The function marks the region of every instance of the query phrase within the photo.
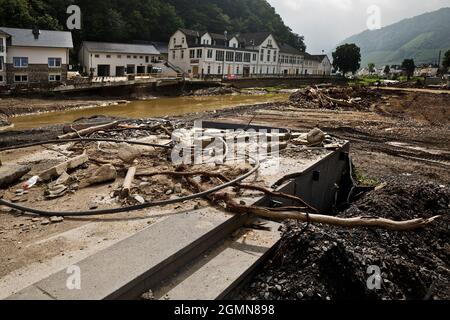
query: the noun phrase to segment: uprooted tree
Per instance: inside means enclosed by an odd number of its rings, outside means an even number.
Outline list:
[[[336,50],[332,53],[333,59],[333,67],[337,70],[341,71],[344,75],[351,71],[353,74],[360,68],[361,58],[361,54],[360,49],[357,45],[353,44],[345,44],[336,48]]]

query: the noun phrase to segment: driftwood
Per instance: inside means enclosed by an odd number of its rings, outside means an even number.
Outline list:
[[[58,135],[58,139],[71,139],[84,136],[100,131],[110,129],[114,127],[120,122],[116,121],[115,121],[110,123],[96,126],[94,126],[84,129],[59,136]]]
[[[136,171],[136,167],[131,167],[129,168],[124,181],[123,184],[120,196],[123,198],[127,198],[130,194],[131,186],[135,176]]]
[[[368,227],[384,229],[396,231],[410,231],[423,228],[437,220],[441,216],[437,216],[427,219],[416,219],[404,221],[397,221],[375,217],[363,217],[345,218],[300,212],[281,212],[259,207],[251,206],[245,206],[237,203],[229,193],[219,193],[214,196],[215,201],[224,201],[226,205],[226,209],[232,212],[241,214],[246,213],[256,215],[256,216],[268,219],[282,221],[290,219],[305,222],[316,223],[348,228]]]

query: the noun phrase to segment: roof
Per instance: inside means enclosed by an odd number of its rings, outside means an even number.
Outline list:
[[[293,47],[288,44],[281,44],[280,47],[280,52],[283,53],[299,55],[303,55],[304,53],[297,49]]]
[[[64,31],[60,31],[40,30],[39,38],[35,39],[32,29],[22,29],[14,28],[0,27],[0,31],[7,34],[11,36],[11,46],[24,46],[41,47],[64,48],[73,48],[73,43],[72,36],[71,32]]]
[[[159,55],[160,53],[155,47],[154,45],[146,44],[129,44],[117,43],[95,42],[85,41],[82,45],[92,52],[97,52],[120,53],[141,54],[150,55]]]
[[[315,60],[319,62],[321,62],[326,58],[328,58],[328,56],[324,54],[318,55],[312,55],[308,54],[310,59]]]
[[[270,32],[260,32],[256,33],[243,33],[238,35],[238,38],[240,42],[244,42],[246,46],[251,45],[258,46],[262,44],[271,34]]]

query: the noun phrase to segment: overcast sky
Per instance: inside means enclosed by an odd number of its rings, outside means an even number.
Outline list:
[[[370,6],[375,5],[380,8],[380,16],[381,26],[386,26],[399,21],[405,18],[409,18],[427,12],[434,11],[443,7],[450,7],[450,0],[267,0],[273,6],[274,6],[285,22],[295,32],[305,36],[307,47],[307,51],[311,53],[319,53],[323,50],[330,51],[341,41],[350,36],[367,29],[367,21],[369,17],[367,11]]]

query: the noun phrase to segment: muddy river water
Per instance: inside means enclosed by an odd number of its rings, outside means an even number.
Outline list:
[[[287,94],[265,94],[261,95],[239,95],[194,97],[156,98],[151,100],[139,101],[134,101],[128,104],[78,109],[72,109],[65,111],[60,111],[15,117],[10,119],[14,126],[12,130],[23,130],[58,124],[70,123],[79,118],[100,115],[131,118],[161,117],[166,116],[179,116],[184,114],[224,109],[244,105],[251,105],[261,103],[281,101],[286,100],[288,96]]]

